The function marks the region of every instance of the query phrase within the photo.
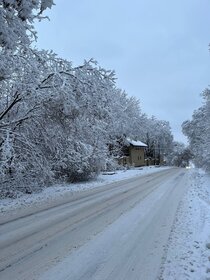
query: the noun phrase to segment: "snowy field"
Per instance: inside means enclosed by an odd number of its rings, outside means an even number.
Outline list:
[[[64,197],[68,194],[72,194],[76,192],[80,192],[89,189],[98,187],[121,180],[139,176],[153,173],[170,168],[171,167],[157,167],[152,166],[148,167],[138,168],[133,169],[116,171],[114,172],[108,172],[104,174],[99,175],[96,179],[88,182],[83,183],[61,184],[46,188],[42,192],[38,193],[29,194],[25,194],[15,199],[9,198],[0,200],[0,213],[6,212],[20,208],[31,206],[33,204],[44,204],[42,203],[53,201],[60,198]]]

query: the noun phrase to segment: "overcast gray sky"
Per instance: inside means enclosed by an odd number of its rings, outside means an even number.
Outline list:
[[[54,0],[56,5],[51,11],[47,11],[50,21],[45,20],[36,25],[38,35],[37,48],[51,49],[60,56],[73,62],[75,66],[82,63],[84,59],[95,58],[103,68],[115,70],[118,78],[117,85],[130,95],[137,97],[141,102],[142,110],[150,116],[154,114],[158,119],[169,120],[175,140],[187,142],[181,132],[181,125],[183,121],[190,118],[194,110],[200,106],[202,101],[200,94],[210,83],[210,54],[208,48],[210,41],[210,0],[178,0],[174,1],[162,0],[128,0],[83,0],[79,1],[65,0]]]

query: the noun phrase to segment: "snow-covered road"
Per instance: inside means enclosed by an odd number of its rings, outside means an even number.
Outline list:
[[[157,279],[160,269],[166,258],[166,246],[175,221],[176,212],[179,204],[188,185],[188,175],[185,169],[174,168],[118,182],[96,189],[92,189],[67,197],[63,202],[59,201],[59,205],[42,210],[38,208],[30,209],[30,213],[26,212],[16,213],[17,218],[5,215],[0,228],[0,279],[28,279],[57,280],[61,279],[82,280],[98,280],[109,279],[122,280],[143,279]]]

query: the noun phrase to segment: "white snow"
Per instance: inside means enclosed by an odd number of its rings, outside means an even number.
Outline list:
[[[179,205],[175,220],[169,238],[168,243],[164,249],[165,255],[163,256],[159,280],[210,280],[210,176],[200,170],[192,168],[189,173],[188,189]],[[83,265],[80,269],[85,269],[96,256],[101,259],[101,266],[103,269],[103,261],[107,251],[111,250],[114,245],[121,250],[125,250],[123,242],[137,227],[134,221],[137,215],[144,213],[161,198],[161,193],[159,198],[155,192],[152,199],[150,196],[150,201],[146,201],[126,215],[122,216],[115,224],[107,228],[106,235],[102,239],[104,232],[95,239],[93,248],[91,245],[93,241],[85,245],[86,250],[90,253],[87,260],[83,252],[84,248],[72,255],[59,265],[60,270],[51,271],[56,274],[51,274],[52,279],[59,278],[59,271],[64,273],[69,260],[73,263],[80,257]],[[141,169],[133,169],[125,171],[119,171],[112,175],[101,175],[94,181],[79,184],[59,185],[46,189],[41,193],[30,195],[25,195],[15,200],[9,199],[0,201],[0,211],[3,213],[17,208],[26,207],[32,203],[42,203],[46,201],[65,196],[68,193],[86,190],[91,188],[95,188],[110,183],[132,177],[157,172],[164,168],[151,168],[145,167]],[[125,223],[127,229],[124,233],[119,239],[118,233]],[[117,256],[113,255],[114,264],[118,264]],[[75,274],[78,267],[70,266],[73,267],[72,273]],[[42,279],[46,279],[49,275],[45,274]],[[133,249],[137,240],[133,240]],[[102,240],[105,244],[100,244]],[[111,241],[115,243],[108,243]]]
[[[134,169],[115,171],[113,175],[113,173],[105,173],[100,175],[94,180],[87,182],[81,183],[63,184],[55,185],[51,187],[45,188],[42,192],[38,193],[29,194],[23,195],[15,199],[9,198],[0,200],[0,213],[4,213],[10,211],[12,211],[16,209],[25,208],[34,204],[42,204],[46,201],[47,202],[53,201],[70,193],[78,192],[106,185],[107,184],[121,180],[144,175],[149,174],[170,168],[171,167],[159,167],[149,166],[151,167],[132,168]]]
[[[167,254],[163,265],[160,279],[175,280],[209,280],[210,278],[210,176],[201,171],[192,168],[190,180],[190,185],[186,194],[180,204],[177,214],[176,220],[168,243]]]
[[[165,255],[162,259],[162,264],[160,270],[159,280],[210,280],[210,176],[196,169],[192,169],[189,174],[188,189],[180,203],[165,251]],[[141,221],[146,212],[159,200],[162,194],[154,192],[153,196],[147,201],[135,208],[127,214],[122,217],[108,228],[107,231],[99,235],[74,254],[70,255],[62,262],[52,270],[43,275],[40,279],[44,280],[49,279],[74,279],[79,270],[82,276],[83,275],[81,279],[103,279],[102,275],[104,275],[103,267],[105,262],[113,262],[113,271],[119,260],[119,255],[108,254],[111,259],[106,259],[107,253],[112,251],[114,247],[123,254],[124,250],[126,251],[126,244],[132,241],[126,242],[128,237],[133,231],[137,230],[136,217]],[[95,276],[95,269],[93,264],[96,257],[99,265]],[[133,248],[138,245],[137,240],[133,240]],[[78,265],[78,259],[81,260],[81,265]],[[88,270],[89,275],[83,274],[83,270],[85,274]],[[126,231],[122,234],[125,227]],[[153,258],[151,255],[151,263]],[[119,237],[119,231],[121,234]]]
[[[118,220],[111,224],[101,233],[97,235],[83,246],[68,256],[61,262],[54,266],[53,268],[42,275],[38,280],[45,280],[52,279],[50,280],[66,279],[70,280],[77,279],[85,280],[86,279],[96,280],[103,279],[128,279],[124,274],[123,267],[121,267],[123,258],[126,266],[130,265],[134,267],[134,262],[138,262],[138,259],[142,259],[142,255],[146,257],[146,252],[142,252],[142,250],[135,250],[140,244],[140,240],[138,240],[145,228],[142,224],[149,226],[154,218],[154,214],[158,204],[166,194],[166,190],[168,189],[168,184],[171,184],[172,180],[171,181],[167,181],[161,189],[157,189],[152,193],[138,205],[122,215]],[[117,270],[117,275],[113,276],[116,268],[120,267],[122,268]],[[139,275],[143,275],[141,271],[135,272]],[[132,249],[135,253],[131,253]],[[107,267],[109,268],[107,272]],[[139,278],[143,280],[144,278]]]
[[[130,138],[125,139],[131,144],[134,146],[146,147],[148,146],[144,143],[140,141],[131,140]]]

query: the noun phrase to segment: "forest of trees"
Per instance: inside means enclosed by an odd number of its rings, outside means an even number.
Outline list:
[[[127,137],[143,141],[148,144],[148,154],[156,149],[172,162],[175,154],[172,159],[174,144],[170,126],[167,121],[158,120],[154,117],[149,117],[143,113],[138,100],[129,96],[122,90],[116,87],[115,81],[116,77],[114,72],[105,70],[92,59],[86,61],[81,65],[73,68],[72,63],[46,50],[37,50],[31,46],[37,35],[34,29],[33,22],[44,18],[43,13],[46,9],[51,8],[53,4],[52,0],[0,0],[0,167],[1,197],[14,196],[14,191],[30,193],[35,189],[46,186],[58,181],[69,181],[86,180],[96,175],[102,170],[109,170],[115,168],[116,162],[115,158],[120,152],[119,142],[123,143]],[[191,122],[184,125],[186,131],[190,131]],[[202,144],[197,142],[190,144],[196,154],[196,149],[193,145]],[[113,147],[110,153],[109,146]]]

